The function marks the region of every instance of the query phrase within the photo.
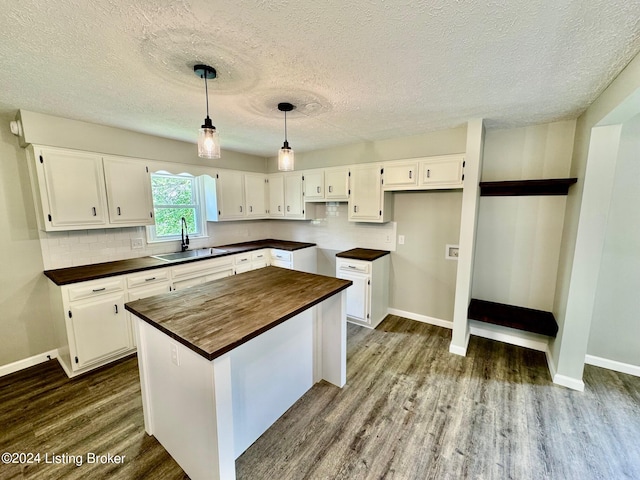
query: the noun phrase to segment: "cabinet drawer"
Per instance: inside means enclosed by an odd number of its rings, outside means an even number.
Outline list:
[[[252,262],[259,261],[266,261],[267,256],[267,252],[264,250],[261,250],[257,251],[251,252],[251,258]]]
[[[292,253],[288,251],[273,249],[271,251],[271,256],[272,260],[283,262],[291,262],[292,258]]]
[[[251,252],[248,252],[248,253],[236,255],[235,258],[235,265],[238,265],[247,264],[251,262],[251,256],[252,258]]]
[[[132,275],[127,276],[127,288],[133,288],[145,285],[156,284],[156,283],[165,282],[169,280],[169,271],[165,269],[159,270],[154,269]]]
[[[228,268],[233,266],[233,257],[227,256],[222,258],[209,260],[199,261],[172,268],[172,277],[174,280],[179,279],[183,279],[206,274],[208,272]]]
[[[73,302],[84,298],[88,298],[108,293],[120,291],[124,290],[124,279],[121,277],[116,277],[111,280],[102,280],[94,282],[85,282],[68,288],[69,300]]]
[[[337,264],[338,270],[344,271],[367,274],[370,272],[370,262],[365,262],[354,260],[340,260]]]

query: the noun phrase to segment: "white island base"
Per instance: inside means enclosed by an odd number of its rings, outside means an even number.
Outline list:
[[[210,361],[136,316],[136,330],[145,427],[147,433],[154,436],[192,479],[235,479],[235,460],[315,383],[323,379],[339,387],[346,383],[346,293],[342,291],[228,352]]]

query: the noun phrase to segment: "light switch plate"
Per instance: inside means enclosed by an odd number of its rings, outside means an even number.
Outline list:
[[[171,356],[171,360],[174,365],[179,366],[180,364],[179,358],[177,345],[172,343],[170,344]]]

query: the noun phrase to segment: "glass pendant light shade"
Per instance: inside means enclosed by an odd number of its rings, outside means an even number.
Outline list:
[[[209,117],[206,117],[204,125],[200,127],[198,138],[198,156],[202,158],[216,159],[221,157],[220,148],[219,135],[215,127],[212,123]]]
[[[278,157],[278,170],[283,171],[294,171],[294,151],[289,146],[288,142],[285,140],[283,147],[279,150]]]
[[[294,151],[291,149],[287,140],[287,127],[286,114],[296,108],[295,106],[286,102],[278,103],[278,109],[284,113],[284,120],[285,140],[283,146],[279,151],[278,156],[278,171],[294,171]]]
[[[208,92],[207,79],[216,79],[217,73],[214,68],[207,65],[198,64],[194,66],[194,71],[200,78],[204,79],[205,85],[206,107],[206,117],[203,124],[199,130],[198,139],[198,156],[202,158],[216,159],[221,157],[220,148],[219,135],[209,116]]]

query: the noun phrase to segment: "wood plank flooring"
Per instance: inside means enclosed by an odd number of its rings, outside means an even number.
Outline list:
[[[551,384],[543,353],[475,337],[470,340],[467,358],[448,354],[450,331],[390,315],[375,331],[348,325],[348,382],[343,390],[323,382],[317,384],[236,461],[238,480],[283,479],[581,479],[640,479],[640,378],[586,365],[584,394]],[[70,381],[54,360],[0,379],[0,452],[34,452],[76,455],[99,454],[126,455],[123,465],[56,464],[0,465],[0,479],[147,479],[183,479],[187,477],[156,440],[144,433],[136,358],[131,358]]]

